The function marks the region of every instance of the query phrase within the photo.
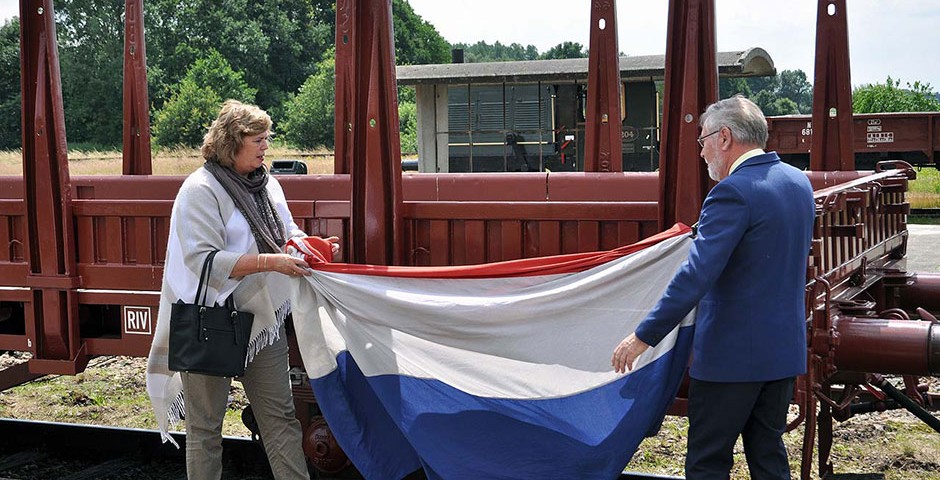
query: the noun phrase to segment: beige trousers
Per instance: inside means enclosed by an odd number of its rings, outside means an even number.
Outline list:
[[[240,378],[260,429],[267,456],[275,478],[279,480],[310,479],[302,449],[302,437],[300,424],[295,415],[288,371],[288,349],[285,331],[281,329],[280,340],[259,352],[247,367],[245,375]],[[185,403],[187,477],[191,480],[220,480],[222,472],[222,425],[230,390],[231,378],[182,373],[183,388]]]

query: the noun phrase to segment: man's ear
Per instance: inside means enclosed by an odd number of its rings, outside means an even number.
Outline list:
[[[719,148],[724,151],[730,150],[732,143],[733,138],[730,130],[726,127],[722,127],[718,135]]]

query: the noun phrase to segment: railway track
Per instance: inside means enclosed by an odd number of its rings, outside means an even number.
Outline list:
[[[0,419],[0,480],[185,480],[185,434],[173,433],[174,439],[182,446],[178,450],[169,444],[161,444],[158,431],[150,430],[10,419]],[[223,479],[264,480],[273,479],[261,446],[248,439],[235,437],[225,437],[223,441]],[[677,477],[632,472],[621,475],[620,480],[679,480]],[[312,479],[331,480],[359,478],[352,469],[336,476],[324,476],[311,472]],[[424,475],[411,475],[408,480],[419,480]]]
[[[162,444],[158,431],[150,430],[6,419],[0,419],[0,479],[33,480],[64,480],[185,479],[185,435],[173,434],[182,447],[178,450],[170,444]],[[254,480],[273,478],[261,447],[248,439],[226,437],[223,441],[224,449],[223,460],[224,478]]]

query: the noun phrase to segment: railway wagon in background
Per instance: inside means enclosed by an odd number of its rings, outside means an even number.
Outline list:
[[[884,160],[902,160],[914,166],[931,166],[939,168],[936,161],[940,156],[940,112],[899,112],[892,113],[857,114],[853,116],[853,149],[855,153],[855,162],[857,170],[872,170],[877,162]],[[802,169],[809,169],[813,129],[811,114],[768,117],[769,135],[767,149],[776,151],[784,161]]]

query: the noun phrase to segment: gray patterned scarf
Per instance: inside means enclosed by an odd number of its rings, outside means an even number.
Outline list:
[[[260,253],[277,253],[281,251],[285,243],[285,234],[282,223],[267,193],[266,187],[268,180],[268,173],[263,165],[246,176],[240,175],[230,168],[225,167],[214,161],[206,161],[204,166],[220,183],[233,200],[236,206],[246,219],[255,238]]]

